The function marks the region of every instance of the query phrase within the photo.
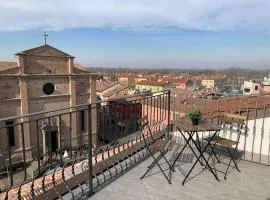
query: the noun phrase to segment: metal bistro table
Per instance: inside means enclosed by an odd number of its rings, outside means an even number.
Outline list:
[[[213,152],[212,146],[210,144],[213,139],[221,129],[220,127],[209,122],[205,120],[200,120],[199,125],[192,125],[192,124],[191,120],[187,119],[181,119],[183,120],[178,120],[172,121],[172,123],[182,135],[186,143],[175,159],[174,159],[172,164],[172,168],[170,171],[170,175],[174,166],[178,159],[179,158],[186,147],[189,146],[191,150],[195,156],[197,160],[196,161],[193,165],[188,173],[185,177],[182,183],[183,186],[192,171],[198,162],[203,166],[207,166],[205,167],[213,174],[215,178],[219,181],[218,177],[217,176],[208,162],[209,160],[206,159],[203,154],[207,148],[208,147],[210,147]],[[205,147],[202,150],[199,139],[199,133],[203,133],[204,132],[213,132],[213,133],[209,138]],[[198,156],[194,149],[194,148],[198,150],[199,154]],[[204,160],[205,164],[200,160],[200,159]],[[194,138],[194,133],[196,137],[196,139],[194,139]],[[194,146],[193,148],[192,144],[193,142]]]

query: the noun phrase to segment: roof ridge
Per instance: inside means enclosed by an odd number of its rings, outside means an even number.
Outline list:
[[[41,53],[37,51],[40,50],[42,50],[44,48],[49,48],[55,50],[55,51],[61,53],[59,54],[63,54],[63,56],[70,57],[74,57],[70,55],[50,45],[46,44],[47,45],[43,45],[36,47],[32,48],[16,53],[16,55],[23,54],[34,55],[38,55]]]

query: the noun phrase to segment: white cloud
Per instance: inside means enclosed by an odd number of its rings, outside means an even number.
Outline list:
[[[60,30],[69,28],[90,27],[103,27],[120,28],[139,29],[165,27],[169,26],[178,28],[189,29],[219,31],[251,30],[266,31],[270,31],[270,1],[268,0],[47,0],[43,1],[39,0],[0,0],[0,31],[25,30],[35,29]]]

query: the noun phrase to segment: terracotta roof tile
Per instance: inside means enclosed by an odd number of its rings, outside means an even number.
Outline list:
[[[128,89],[128,85],[125,83],[118,83],[120,84],[115,87],[114,88],[113,90],[109,90],[109,91],[104,93],[102,96],[105,97],[113,97],[118,96],[119,92],[124,91],[122,90]]]
[[[103,91],[112,87],[118,85],[118,86],[114,88],[114,92],[116,92],[123,89],[128,87],[128,83],[126,82],[121,82],[105,81],[97,81],[97,85],[96,88],[97,92],[103,92]]]
[[[143,85],[158,86],[163,86],[166,84],[162,81],[155,81],[143,80],[139,82],[138,81],[137,85]]]
[[[98,92],[102,92],[107,89],[117,84],[118,84],[118,82],[108,81],[97,81],[96,86],[96,91]]]

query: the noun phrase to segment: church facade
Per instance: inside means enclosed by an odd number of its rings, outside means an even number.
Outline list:
[[[96,100],[96,75],[90,73],[85,69],[79,65],[74,63],[74,57],[49,45],[45,45],[23,51],[15,54],[18,63],[6,62],[0,62],[0,146],[0,166],[4,165],[8,149],[15,155],[12,162],[21,162],[23,154],[22,152],[24,148],[26,152],[26,160],[30,160],[37,155],[38,151],[44,154],[48,153],[48,146],[54,153],[58,149],[63,149],[70,144],[74,147],[78,146],[78,141],[84,138],[87,133],[87,128],[84,122],[87,118],[87,112],[83,111],[78,111],[70,108],[82,104],[88,104]],[[29,114],[42,112],[45,111],[55,111],[55,116],[49,117],[53,112],[36,115],[29,115]],[[56,111],[68,108],[65,114],[59,115],[62,111]],[[23,126],[15,124],[26,122]],[[65,141],[65,138],[71,138],[71,141]],[[71,114],[70,111],[76,111]],[[83,137],[79,139],[79,136]]]

